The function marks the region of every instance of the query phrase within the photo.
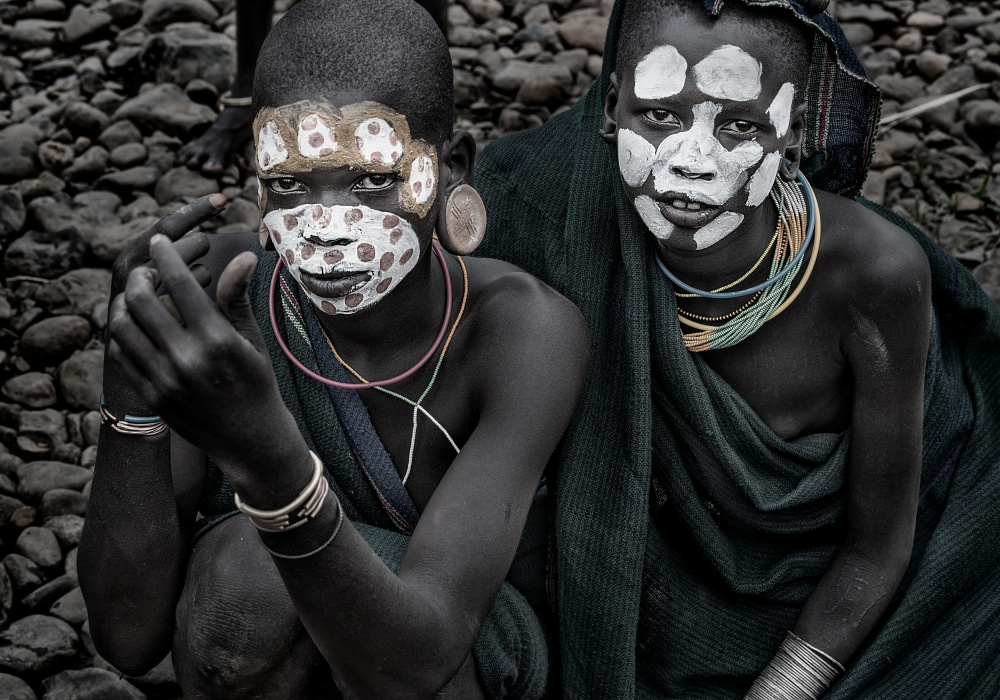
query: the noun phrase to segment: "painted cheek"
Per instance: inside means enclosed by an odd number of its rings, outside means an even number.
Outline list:
[[[421,156],[413,160],[408,184],[415,203],[422,204],[431,199],[435,190],[435,176],[432,158]]]
[[[774,183],[781,160],[781,154],[773,151],[765,156],[762,163],[750,179],[748,190],[747,206],[757,207],[766,199]]]
[[[767,111],[771,123],[774,127],[778,138],[783,138],[787,131],[789,126],[793,99],[794,99],[794,87],[791,82],[787,82],[782,85]]]
[[[734,231],[744,221],[744,215],[733,212],[723,212],[718,216],[695,233],[693,239],[698,250],[704,249],[720,241]]]
[[[634,205],[640,217],[650,231],[657,238],[664,241],[670,238],[675,229],[674,225],[666,220],[655,201],[647,195],[641,195],[635,199]]]
[[[632,187],[639,187],[648,179],[656,153],[654,147],[642,137],[627,129],[620,129],[618,133],[618,153],[619,167],[625,182]]]

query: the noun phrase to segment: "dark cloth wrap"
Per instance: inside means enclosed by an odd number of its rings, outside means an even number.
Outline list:
[[[581,401],[557,456],[555,532],[562,682],[566,698],[741,698],[775,651],[829,562],[843,533],[843,485],[850,434],[816,434],[785,442],[699,357],[684,349],[671,288],[653,263],[651,238],[624,193],[614,148],[599,138],[605,93],[614,64],[623,0],[618,1],[610,20],[602,77],[574,107],[535,130],[502,138],[486,148],[476,172],[491,222],[480,255],[509,260],[554,286],[585,313],[592,339],[590,367]],[[1000,449],[995,438],[1000,421],[1000,312],[967,271],[912,225],[877,205],[861,202],[914,236],[927,255],[932,272],[934,317],[926,373],[922,480],[914,553],[903,583],[875,631],[825,699],[994,698],[1000,696],[1000,507]],[[856,195],[866,175],[878,113],[878,96],[832,18],[808,16],[794,3],[763,0],[750,5],[783,7],[818,30],[810,99],[804,169],[815,185],[848,196]]]

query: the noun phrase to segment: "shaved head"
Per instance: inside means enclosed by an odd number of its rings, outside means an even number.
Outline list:
[[[369,101],[381,103],[405,115],[415,135],[439,147],[450,137],[454,120],[452,64],[446,39],[426,10],[412,0],[302,0],[288,11],[267,36],[258,58],[253,88],[253,111],[321,97],[335,103],[345,104]]]

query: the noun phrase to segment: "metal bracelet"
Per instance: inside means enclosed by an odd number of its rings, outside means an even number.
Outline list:
[[[314,556],[323,550],[331,544],[339,533],[344,520],[344,515],[343,508],[335,494],[334,499],[337,505],[338,511],[338,519],[332,534],[325,542],[315,549],[304,554],[296,555],[292,555],[282,554],[274,551],[262,543],[263,548],[274,557],[287,560],[299,560]]]
[[[232,97],[232,90],[223,93],[219,98],[219,103],[226,107],[248,107],[252,105],[252,96],[238,97]]]
[[[101,425],[107,425],[117,432],[125,435],[148,436],[158,435],[166,430],[168,426],[159,416],[139,417],[127,415],[120,419],[116,417],[107,409],[103,393],[102,392],[100,402]]]
[[[767,666],[755,680],[744,700],[818,700],[829,687],[844,671],[844,667],[829,655],[804,641],[792,632],[788,632],[774,656]]]
[[[310,481],[297,497],[285,506],[279,509],[267,511],[254,508],[243,503],[238,494],[234,494],[235,506],[250,518],[251,522],[257,529],[267,532],[283,532],[303,525],[317,514],[329,489],[329,484],[323,476],[323,463],[314,452],[309,451],[314,463],[314,472]]]

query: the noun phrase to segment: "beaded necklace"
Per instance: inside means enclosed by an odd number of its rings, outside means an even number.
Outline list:
[[[377,390],[394,397],[412,406],[413,408],[411,438],[407,466],[402,482],[404,486],[411,472],[415,448],[418,424],[418,414],[423,413],[444,435],[457,454],[461,452],[455,441],[437,419],[421,405],[433,386],[437,377],[447,350],[463,315],[467,300],[469,287],[467,269],[461,256],[455,256],[462,268],[464,288],[462,300],[457,316],[443,345],[431,378],[425,389],[416,401],[397,393],[382,386],[374,386]],[[365,384],[370,383],[356,371],[339,355],[332,341],[323,331],[329,346],[336,358],[346,370],[361,382]]]
[[[685,345],[692,353],[730,347],[744,340],[762,327],[763,323],[778,315],[798,296],[811,274],[817,256],[821,233],[818,207],[808,181],[799,173],[802,187],[777,178],[771,192],[771,197],[779,210],[778,238],[774,251],[769,280],[758,287],[761,291],[755,301],[745,305],[719,326],[710,326],[686,319],[679,310],[679,321],[699,331],[682,335]],[[804,275],[794,292],[791,292],[793,282],[801,267],[804,252],[810,241],[814,229],[815,235],[812,253]],[[658,255],[657,263],[668,277],[674,280]],[[803,194],[804,188],[809,196],[808,207]],[[784,262],[790,258],[791,262],[786,266]]]

